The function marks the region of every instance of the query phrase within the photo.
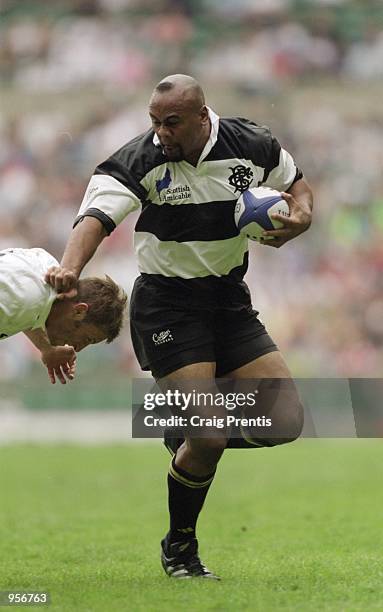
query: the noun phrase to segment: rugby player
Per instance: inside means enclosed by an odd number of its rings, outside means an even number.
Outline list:
[[[46,277],[57,291],[65,294],[77,281],[83,267],[93,255],[101,241],[131,212],[140,209],[134,237],[140,273],[133,290],[130,309],[132,342],[142,370],[150,370],[162,389],[187,388],[197,379],[202,390],[212,389],[215,377],[224,377],[236,381],[243,379],[291,379],[286,363],[252,307],[249,291],[243,279],[248,263],[248,239],[238,233],[232,214],[239,195],[250,187],[265,185],[283,192],[290,209],[290,218],[274,215],[284,226],[264,234],[275,238],[264,243],[278,248],[307,230],[311,224],[312,193],[300,170],[268,129],[243,118],[221,118],[206,105],[203,90],[191,76],[177,74],[166,77],[155,88],[148,104],[152,128],[133,139],[97,167],[87,189],[61,262],[62,267]],[[199,577],[217,579],[200,561],[195,530],[197,519],[214,476],[218,462],[228,443],[228,432],[197,438],[187,435],[177,443],[168,476],[170,528],[161,545],[162,566],[168,575],[175,578]],[[288,403],[274,402],[273,419],[286,434],[261,439],[255,445],[272,446],[294,440],[300,435],[303,417],[298,395],[293,391]],[[214,407],[204,406],[202,416],[221,416]],[[201,414],[199,406],[193,406],[194,414]]]
[[[121,328],[127,297],[123,290],[108,277],[104,279],[94,278],[84,278],[74,285],[71,292],[66,299],[58,298],[56,291],[43,279],[48,269],[60,269],[57,260],[42,248],[10,248],[0,252],[0,339],[4,339],[22,331],[40,351],[42,361],[47,368],[50,380],[54,385],[56,378],[63,384],[74,378],[75,373],[76,353],[90,344],[95,344],[105,340],[109,343],[117,336]]]

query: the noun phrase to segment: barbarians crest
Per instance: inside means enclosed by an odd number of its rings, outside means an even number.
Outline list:
[[[239,191],[241,193],[247,190],[250,185],[252,181],[253,176],[253,172],[250,167],[247,167],[243,165],[238,165],[234,167],[230,167],[230,170],[232,170],[232,173],[229,177],[229,183],[235,188],[235,192]]]

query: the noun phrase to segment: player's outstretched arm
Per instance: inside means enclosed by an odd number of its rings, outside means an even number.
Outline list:
[[[48,371],[48,375],[52,384],[55,384],[57,378],[62,384],[66,384],[66,380],[73,380],[75,374],[76,360],[76,354],[74,348],[68,345],[62,346],[52,346],[44,329],[40,328],[35,330],[26,330],[24,333],[41,353],[41,358]]]
[[[99,220],[93,217],[86,216],[74,229],[69,237],[61,263],[61,267],[53,267],[48,270],[45,276],[45,280],[56,290],[60,297],[65,297],[69,298],[74,297],[77,293],[77,282],[83,268],[93,255],[100,244],[107,234],[103,226]]]
[[[291,216],[287,217],[275,213],[271,215],[273,219],[280,221],[283,225],[282,228],[263,232],[263,236],[274,236],[274,240],[268,240],[263,243],[278,248],[290,240],[304,232],[310,227],[312,218],[313,196],[311,189],[308,184],[303,178],[294,183],[286,193],[282,193],[282,197],[285,199],[289,206]]]

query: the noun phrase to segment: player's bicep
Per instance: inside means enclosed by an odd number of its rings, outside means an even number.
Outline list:
[[[139,208],[140,204],[139,198],[127,187],[111,176],[102,174],[94,174],[89,183],[77,216],[74,223],[74,227],[85,216],[92,216],[98,218],[105,228],[108,234],[131,212]]]

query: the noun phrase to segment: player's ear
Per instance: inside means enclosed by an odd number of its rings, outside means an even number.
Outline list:
[[[200,112],[201,120],[203,124],[205,124],[207,123],[209,119],[209,115],[207,106],[205,105],[201,108]]]
[[[73,306],[73,318],[77,321],[81,321],[86,317],[89,307],[90,306],[86,303],[83,302],[79,303],[75,303]]]

